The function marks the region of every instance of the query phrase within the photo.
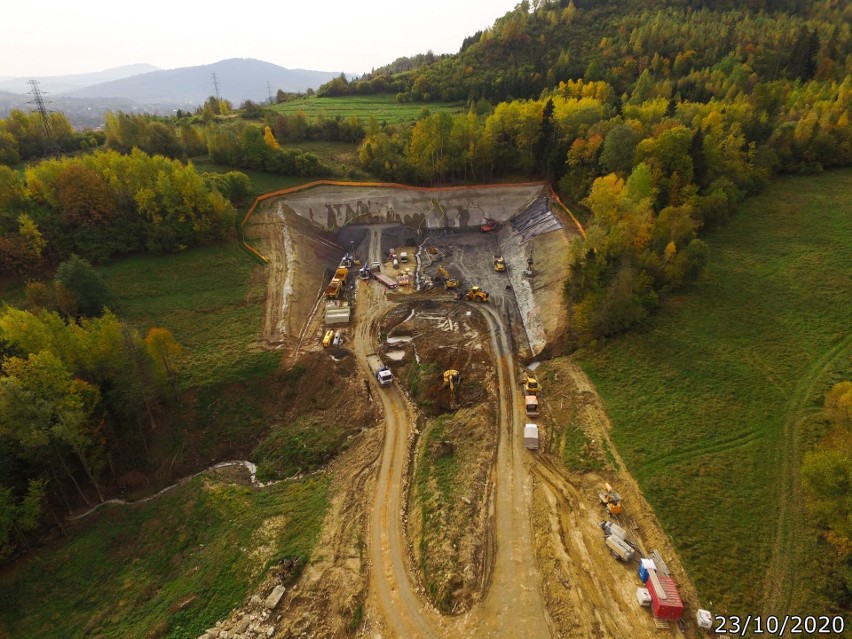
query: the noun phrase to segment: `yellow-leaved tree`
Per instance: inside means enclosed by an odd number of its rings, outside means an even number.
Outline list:
[[[270,148],[279,150],[280,146],[275,137],[269,125],[266,125],[264,132],[264,139],[266,143]]]

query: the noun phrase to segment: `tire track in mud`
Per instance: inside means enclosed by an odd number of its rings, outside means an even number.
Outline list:
[[[495,471],[493,504],[495,525],[495,546],[494,563],[489,587],[482,604],[471,611],[471,632],[475,627],[475,635],[467,632],[465,636],[500,637],[551,637],[549,621],[541,593],[541,581],[533,549],[529,507],[531,499],[531,484],[522,450],[518,450],[521,434],[520,410],[511,349],[506,327],[498,311],[483,305],[475,305],[488,324],[497,374],[497,382],[499,397],[499,434],[497,460]]]
[[[379,320],[392,307],[385,298],[383,289],[371,283],[364,286],[359,306],[363,309],[355,330],[354,349],[359,364],[369,375],[372,394],[382,405],[384,413],[384,443],[375,484],[368,529],[369,550],[370,600],[394,637],[436,637],[447,636],[441,630],[441,620],[436,611],[426,605],[413,586],[408,570],[405,533],[402,521],[404,475],[407,464],[410,425],[414,423],[414,417],[405,399],[395,386],[381,388],[370,372],[366,359],[367,354],[373,352],[373,333]]]

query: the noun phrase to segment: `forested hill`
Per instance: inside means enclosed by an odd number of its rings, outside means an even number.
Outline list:
[[[487,99],[492,102],[538,97],[540,93],[570,79],[605,80],[620,94],[630,90],[646,69],[652,78],[668,82],[673,94],[694,101],[708,98],[698,75],[718,69],[752,75],[763,81],[786,80],[843,79],[850,50],[849,26],[852,15],[848,2],[825,0],[819,2],[755,0],[746,3],[722,1],[656,2],[645,0],[610,2],[595,0],[560,0],[530,4],[524,0],[487,30],[466,38],[457,55],[437,58],[422,55],[392,63],[348,84],[340,77],[323,86],[319,94],[336,95],[351,93],[396,93],[401,101],[446,101]]]

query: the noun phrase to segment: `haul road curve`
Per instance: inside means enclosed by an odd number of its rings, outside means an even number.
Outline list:
[[[489,592],[481,604],[460,618],[442,617],[415,588],[408,564],[404,527],[401,521],[404,499],[404,474],[408,464],[409,441],[416,418],[411,404],[397,387],[381,388],[371,379],[374,395],[380,398],[385,417],[385,442],[375,488],[374,506],[369,525],[370,587],[372,602],[394,637],[546,637],[551,635],[540,591],[541,583],[532,549],[529,510],[531,480],[524,464],[522,441],[523,422],[515,388],[514,364],[507,330],[499,313],[489,306],[471,305],[483,314],[489,327],[499,392],[498,447],[493,508],[496,522],[494,546],[496,551]],[[373,342],[379,320],[393,305],[386,300],[385,289],[376,284],[362,287],[355,335],[354,348],[359,364],[370,375],[365,356],[376,348]]]

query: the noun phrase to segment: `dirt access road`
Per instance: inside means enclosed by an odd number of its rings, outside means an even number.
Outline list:
[[[461,617],[443,617],[417,591],[411,574],[404,529],[401,517],[404,500],[405,474],[416,415],[408,400],[396,386],[383,389],[371,380],[385,414],[385,443],[375,489],[374,508],[369,524],[370,591],[377,618],[384,618],[388,637],[546,637],[551,635],[540,591],[541,583],[532,549],[529,510],[531,488],[530,477],[523,458],[521,409],[518,405],[512,355],[506,328],[497,312],[488,306],[474,306],[484,315],[489,327],[499,386],[499,437],[497,461],[493,480],[496,486],[493,508],[496,522],[494,567],[489,592],[482,604]],[[365,356],[374,350],[378,321],[393,305],[387,301],[384,288],[366,285],[361,289],[367,298],[359,300],[359,309],[366,309],[357,321],[354,348],[359,364],[369,373]]]
[[[400,387],[380,388],[368,373],[365,355],[377,349],[379,328],[386,315],[414,298],[398,291],[390,294],[376,282],[357,281],[354,321],[347,344],[368,379],[363,398],[383,410],[383,419],[363,437],[377,444],[378,460],[366,455],[344,462],[341,456],[340,490],[361,495],[365,513],[363,524],[329,518],[328,529],[351,527],[363,542],[363,580],[368,583],[362,612],[358,612],[360,597],[328,588],[323,601],[298,587],[302,592],[283,616],[299,615],[309,636],[345,636],[351,632],[368,637],[508,637],[649,638],[682,636],[676,628],[661,632],[656,629],[647,609],[640,608],[633,597],[638,583],[635,567],[621,564],[608,556],[597,521],[602,517],[595,493],[603,478],[580,478],[566,472],[544,451],[534,455],[523,448],[521,433],[524,421],[513,350],[524,342],[512,339],[508,326],[518,324],[513,288],[495,287],[492,303],[486,305],[468,304],[468,308],[483,315],[489,330],[477,342],[489,349],[497,388],[492,390],[499,436],[496,459],[489,477],[488,520],[489,568],[481,601],[459,615],[441,615],[427,597],[411,556],[405,508],[420,415]],[[383,224],[370,224],[345,241],[338,236],[339,259],[348,244],[358,244],[355,254],[372,262],[384,255],[382,244],[395,233]],[[314,283],[307,290],[303,324],[289,322],[288,331],[299,330],[301,350],[323,351],[317,342],[324,329],[315,305],[318,288]],[[465,279],[475,283],[490,274],[490,260],[461,260],[455,266]],[[656,520],[639,521],[646,546],[669,550],[657,540],[667,541]],[[329,558],[331,571],[345,561],[351,563],[350,590],[355,588],[356,547],[346,542],[344,550]],[[310,234],[310,223],[292,216],[284,206],[296,255],[303,243],[295,234]],[[323,611],[335,600],[341,628],[349,624],[349,632],[332,632]],[[304,276],[319,277],[318,263],[306,259],[292,285],[295,290]],[[625,496],[638,519],[647,504],[629,490]],[[573,378],[566,387],[581,399],[595,393]],[[285,288],[286,272],[275,270],[273,287]],[[447,299],[443,291],[416,294],[420,297]],[[683,593],[687,576],[682,573],[675,575]],[[304,635],[285,631],[282,618],[279,637]],[[318,547],[317,558],[322,562],[327,549]],[[447,238],[461,247],[461,235]],[[537,260],[547,265],[546,255],[537,252]],[[548,432],[545,424],[542,443],[547,444]],[[441,340],[439,332],[425,339]],[[550,286],[561,291],[561,281]],[[476,233],[463,240],[473,243]],[[618,487],[625,494],[626,481]],[[303,296],[293,293],[294,302]]]

